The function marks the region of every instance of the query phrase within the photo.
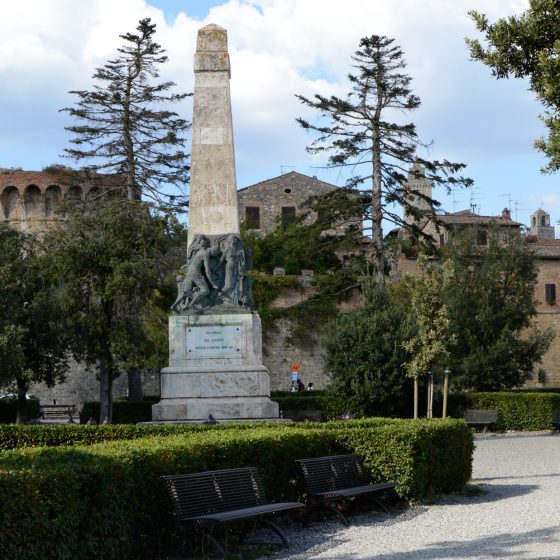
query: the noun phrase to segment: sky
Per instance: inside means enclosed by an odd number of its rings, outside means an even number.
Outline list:
[[[402,122],[415,122],[420,139],[433,144],[421,156],[432,159],[446,159],[468,165],[464,173],[474,180],[474,188],[449,194],[437,189],[433,194],[449,212],[475,207],[481,215],[500,215],[503,208],[510,207],[513,218],[528,225],[530,216],[539,206],[549,212],[555,225],[560,217],[560,175],[543,175],[539,170],[546,162],[533,147],[533,140],[546,133],[538,115],[543,111],[523,80],[495,80],[483,63],[471,61],[463,38],[479,36],[466,13],[472,9],[486,13],[490,20],[522,12],[529,4],[524,0],[327,0],[7,0],[0,0],[0,167],[39,170],[53,163],[72,163],[62,157],[71,136],[63,128],[73,123],[59,109],[71,106],[77,101],[68,91],[92,88],[92,72],[113,57],[122,42],[118,35],[134,31],[140,18],[149,17],[157,24],[156,40],[166,49],[170,61],[161,68],[162,78],[176,82],[176,92],[193,92],[193,58],[198,28],[213,22],[227,29],[232,70],[231,89],[238,189],[293,170],[342,186],[347,176],[339,170],[325,169],[325,160],[305,152],[313,137],[297,126],[296,117],[313,118],[313,114],[296,99],[295,94],[311,97],[316,93],[343,95],[349,90],[347,79],[352,56],[362,37],[374,34],[391,37],[404,51],[413,91],[423,100],[420,109],[402,117]],[[174,109],[189,120],[192,113],[192,97]]]

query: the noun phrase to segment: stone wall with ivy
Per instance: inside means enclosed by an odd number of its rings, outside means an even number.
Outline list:
[[[311,382],[316,389],[325,389],[329,384],[329,374],[324,370],[321,339],[328,333],[329,323],[341,312],[351,311],[360,305],[360,297],[351,278],[346,278],[343,272],[331,275],[317,276],[310,280],[302,276],[278,276],[253,274],[253,289],[257,310],[260,314],[263,326],[263,362],[269,370],[272,390],[286,390],[289,386],[291,378],[291,364],[296,363],[300,366],[299,375],[306,386]]]

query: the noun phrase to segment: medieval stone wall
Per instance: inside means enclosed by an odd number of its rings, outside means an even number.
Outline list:
[[[12,170],[0,170],[0,219],[15,229],[31,233],[41,233],[55,226],[64,216],[64,204],[74,202],[88,200],[94,202],[112,192],[114,188],[120,188],[111,177],[103,177],[103,180],[83,181],[78,184],[72,180],[71,176],[62,172],[43,172]]]
[[[99,400],[99,380],[95,368],[88,368],[84,364],[72,361],[69,370],[66,381],[49,388],[43,384],[35,384],[31,386],[29,393],[38,398],[43,403],[52,403],[55,399],[58,404],[76,404],[80,409],[84,402]],[[160,386],[159,373],[152,371],[146,371],[141,374],[143,391],[145,396],[160,396]],[[128,393],[128,380],[126,374],[122,374],[113,382],[113,395],[114,399],[127,397]]]

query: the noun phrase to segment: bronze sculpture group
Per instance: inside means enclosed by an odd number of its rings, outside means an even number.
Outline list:
[[[174,313],[202,312],[207,309],[214,306],[242,308],[248,308],[251,304],[251,292],[250,279],[245,276],[245,272],[248,268],[248,259],[239,234],[230,234],[211,237],[201,234],[197,234],[189,247],[186,264],[182,268],[186,269],[186,276],[177,276],[178,296],[172,307]]]

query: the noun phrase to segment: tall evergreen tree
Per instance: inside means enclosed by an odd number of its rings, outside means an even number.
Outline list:
[[[548,129],[548,137],[536,140],[535,145],[549,160],[544,172],[557,172],[560,167],[560,3],[556,0],[530,0],[528,9],[517,17],[513,16],[500,19],[491,25],[486,15],[471,10],[468,15],[474,20],[477,30],[484,34],[484,43],[475,39],[466,39],[472,59],[481,61],[491,69],[492,75],[498,79],[513,77],[518,78],[529,78],[530,87],[546,110],[541,118]]]
[[[14,230],[0,223],[0,387],[14,387],[18,395],[17,423],[26,422],[26,394],[32,383],[44,382],[49,386],[63,379],[68,367],[67,345],[68,339],[62,319],[63,309],[57,305],[53,293],[56,288],[56,283],[45,271],[46,255],[38,250],[37,240],[33,237]]]
[[[372,246],[374,275],[384,282],[384,245],[382,224],[384,219],[409,229],[413,237],[428,239],[417,225],[407,223],[389,207],[393,203],[399,203],[414,218],[429,217],[436,219],[435,210],[421,212],[412,202],[417,198],[425,200],[433,209],[439,205],[417,190],[403,188],[408,168],[416,161],[424,166],[426,177],[437,185],[469,185],[471,180],[454,176],[465,165],[446,161],[429,161],[419,156],[417,149],[428,146],[418,139],[414,123],[399,124],[391,121],[396,112],[407,113],[420,107],[420,99],[410,90],[411,77],[402,72],[405,67],[403,52],[390,38],[373,35],[360,40],[360,47],[352,57],[356,72],[348,75],[352,90],[343,98],[335,96],[327,97],[317,94],[311,99],[296,95],[303,104],[318,110],[322,118],[317,125],[298,117],[297,122],[305,129],[316,132],[319,137],[307,148],[310,153],[331,152],[327,164],[332,167],[351,167],[364,171],[348,180],[347,188],[354,190],[365,188],[371,194],[364,210],[364,217],[372,222]],[[320,124],[327,119],[328,125]]]
[[[186,184],[188,180],[187,154],[182,150],[186,141],[184,134],[190,125],[175,112],[168,110],[166,106],[183,100],[188,94],[176,94],[168,91],[176,85],[170,81],[154,83],[159,76],[159,66],[168,60],[164,49],[154,41],[156,26],[148,18],[140,20],[136,34],[128,33],[120,36],[126,43],[118,49],[120,55],[95,71],[92,78],[97,82],[91,91],[83,90],[69,92],[79,97],[75,107],[61,109],[78,120],[79,124],[65,128],[75,136],[69,141],[77,146],[64,151],[77,162],[84,162],[86,170],[93,172],[115,173],[125,177],[128,199],[136,200],[143,196],[162,204],[185,202],[184,198],[173,189]]]

